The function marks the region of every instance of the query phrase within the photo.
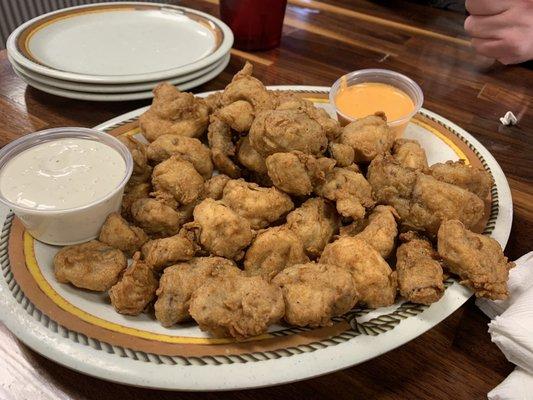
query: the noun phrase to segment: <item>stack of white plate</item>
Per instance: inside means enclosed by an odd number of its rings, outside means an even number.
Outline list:
[[[18,27],[9,37],[7,43],[8,56],[16,74],[31,86],[48,93],[74,99],[101,101],[119,101],[152,98],[152,90],[159,82],[168,81],[184,91],[200,85],[212,79],[222,72],[228,64],[234,36],[227,25],[210,15],[184,7],[150,3],[129,2],[124,3],[102,3],[64,9],[37,17]]]

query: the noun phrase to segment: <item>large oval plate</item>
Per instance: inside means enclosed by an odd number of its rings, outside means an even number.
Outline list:
[[[52,258],[58,248],[35,241],[26,233],[18,220],[6,209],[0,209],[0,216],[3,226],[0,242],[0,295],[1,319],[18,338],[39,353],[75,370],[111,381],[146,387],[181,390],[229,390],[274,385],[312,377],[358,364],[391,350],[417,337],[440,322],[456,310],[471,296],[471,292],[451,279],[446,282],[447,289],[442,299],[429,307],[400,302],[390,307],[372,310],[354,309],[327,328],[309,329],[275,326],[266,334],[239,343],[229,339],[210,339],[193,324],[164,328],[147,315],[133,318],[115,313],[104,295],[82,291],[56,282],[53,276]],[[486,216],[482,230],[505,246],[510,232],[512,217],[512,201],[509,186],[501,169],[489,152],[469,134],[453,123],[427,110],[422,110],[408,126],[405,136],[418,139],[427,151],[429,163],[462,158],[473,165],[485,167],[496,180],[490,198],[486,200]],[[96,127],[111,134],[138,133],[137,118],[145,109],[138,109]],[[295,90],[331,112],[327,99],[328,88],[303,86],[277,86],[270,89]]]

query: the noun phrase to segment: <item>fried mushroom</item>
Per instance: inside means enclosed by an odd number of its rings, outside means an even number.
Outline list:
[[[112,305],[118,313],[129,315],[138,315],[143,312],[150,302],[155,298],[155,294],[158,286],[158,281],[149,265],[148,265],[140,259],[140,251],[133,256],[133,263],[127,268],[119,282],[112,286],[109,291],[109,295]]]
[[[295,264],[305,263],[309,261],[306,255],[301,241],[295,234],[284,226],[267,228],[258,234],[245,254],[244,263],[244,269],[250,275],[261,275],[265,280],[269,281],[276,275],[285,268]]]
[[[186,229],[192,231],[202,247],[214,255],[236,260],[241,259],[244,254],[243,249],[247,247],[251,242],[253,236],[249,221],[246,218],[242,217],[221,201],[216,201],[212,199],[205,199],[193,210],[194,222],[185,226]]]
[[[136,224],[142,228],[147,233],[151,235],[162,236],[167,236],[176,234],[179,230],[185,221],[182,215],[173,208],[161,201],[151,198],[142,198],[134,202],[131,207],[131,211],[132,217]]]
[[[170,193],[179,204],[186,205],[191,204],[201,197],[204,187],[204,180],[194,167],[192,163],[182,159],[178,156],[174,156],[162,162],[155,167],[152,176],[152,183],[155,190]]]
[[[483,169],[474,167],[465,164],[464,160],[460,160],[458,161],[448,161],[444,163],[440,163],[434,164],[430,167],[429,172],[434,178],[440,181],[456,185],[469,191],[475,194],[482,199],[487,199],[494,181],[490,173]]]
[[[126,186],[122,200],[121,209],[121,215],[128,220],[131,220],[131,207],[133,203],[137,200],[144,198],[148,198],[152,189],[150,182],[144,182],[138,184]]]
[[[165,327],[169,327],[177,323],[183,322],[190,319],[189,308],[190,300],[192,295],[195,291],[209,280],[217,277],[226,278],[235,275],[239,275],[241,272],[233,261],[220,257],[200,257],[194,258],[187,262],[173,265],[165,269],[162,276],[156,294],[158,296],[154,306],[156,319]]]
[[[223,106],[222,98],[222,94],[221,90],[216,92],[212,93],[206,97],[203,98],[204,101],[208,108],[209,114],[210,115],[214,113]]]
[[[392,153],[394,157],[402,166],[413,169],[425,171],[428,167],[427,157],[425,151],[421,146],[419,142],[415,140],[400,138],[402,139],[396,139],[393,144]]]
[[[131,256],[149,239],[145,232],[141,228],[131,225],[117,213],[110,213],[106,219],[102,227],[98,238],[100,241],[123,251],[126,255]]]
[[[151,142],[161,135],[169,134],[181,136],[194,137],[199,137],[204,134],[208,124],[209,118],[209,109],[204,100],[196,97],[191,93],[185,93],[181,92],[170,83],[165,82],[156,86],[153,91],[154,97],[152,104],[148,110],[139,117],[139,124],[142,132],[146,139]]]
[[[247,61],[243,68],[233,78],[231,83],[227,85],[223,92],[222,91],[221,101],[223,105],[228,105],[241,100],[248,102],[252,106],[255,113],[260,111],[274,108],[274,102],[272,98],[261,81],[252,76],[253,70],[253,65]]]
[[[332,158],[336,161],[336,165],[340,167],[347,167],[353,164],[355,157],[355,153],[353,147],[348,145],[336,142],[329,142],[329,152]]]
[[[413,227],[419,230],[424,230],[431,234],[436,234],[442,222],[451,219],[460,219],[467,227],[474,227],[482,219],[484,212],[484,203],[478,196],[458,186],[438,181],[432,177],[424,174],[419,174],[413,190],[411,202],[411,207],[408,219],[401,221],[404,225]]]
[[[266,164],[268,175],[277,188],[287,193],[298,196],[303,196],[311,194],[315,186],[324,182],[328,173],[332,171],[335,164],[335,161],[325,157],[316,158],[313,156],[297,151],[286,153],[276,153],[267,157]]]
[[[274,278],[273,283],[281,288],[285,304],[285,314],[284,318],[290,325],[315,327],[322,326],[329,326],[333,324],[331,318],[343,315],[354,307],[358,300],[357,290],[350,272],[343,268],[332,265],[309,263],[290,266],[282,271]]]
[[[509,296],[507,284],[509,271],[515,265],[504,256],[501,246],[495,239],[469,231],[461,221],[455,220],[450,220],[442,223],[438,232],[438,253],[443,259],[448,269],[461,278],[461,283],[474,290],[477,297],[484,297],[494,300],[503,300]]]
[[[229,180],[224,189],[222,200],[225,204],[242,217],[246,218],[249,222],[252,229],[259,229],[267,227],[271,223],[278,220],[294,208],[294,204],[288,195],[275,188],[264,188],[254,183],[250,183],[240,179],[238,180]]]
[[[433,248],[429,241],[413,232],[408,232],[399,236],[403,243],[399,246],[396,253],[396,268],[400,295],[409,301],[419,304],[424,304],[428,305],[437,301],[441,298],[444,292],[443,275],[443,270],[437,253]]]
[[[363,175],[348,168],[334,168],[334,170],[326,175],[325,182],[318,185],[315,189],[315,193],[324,198],[336,202],[336,207],[339,213],[346,218],[359,219],[365,217],[366,209],[374,206],[375,202],[372,195],[372,188]]]
[[[277,110],[297,110],[305,112],[309,117],[317,122],[322,128],[328,140],[335,140],[341,132],[341,128],[338,121],[330,117],[330,115],[322,108],[316,107],[314,103],[292,93],[283,92],[276,96],[278,104],[276,107]]]
[[[324,248],[330,241],[338,229],[340,224],[340,218],[335,209],[330,203],[321,198],[311,198],[306,201],[298,208],[287,214],[286,223],[287,228],[296,234],[302,242],[306,253],[310,257],[315,258],[319,256]]]
[[[370,164],[367,175],[377,202],[393,206],[400,217],[402,225],[410,230],[425,231],[431,235],[436,235],[440,225],[444,220],[459,219],[469,228],[473,227],[482,219],[484,212],[484,203],[478,196],[471,192],[458,186],[437,180],[431,176],[403,166],[391,156],[382,157],[378,156]]]
[[[383,307],[392,305],[395,300],[397,287],[396,272],[392,271],[390,267],[377,251],[365,241],[355,237],[343,236],[326,246],[320,258],[320,264],[332,264],[344,268],[352,274],[357,290],[360,296],[360,301],[371,308]]]
[[[195,169],[201,174],[204,179],[209,179],[213,172],[213,164],[211,160],[211,153],[208,147],[201,143],[198,139],[182,136],[168,134],[162,135],[148,145],[146,152],[148,159],[155,163],[160,163],[174,156],[176,156],[183,160],[191,162]]]
[[[394,139],[394,134],[387,125],[386,119],[384,113],[375,113],[377,114],[358,119],[350,123],[344,127],[339,138],[339,143],[352,147],[354,151],[354,161],[357,163],[364,162],[368,163],[378,155],[383,155],[391,150]]]
[[[212,177],[204,183],[204,196],[207,198],[211,198],[215,200],[219,200],[222,198],[224,189],[226,185],[231,178],[224,174],[220,174]]]
[[[219,278],[211,279],[194,292],[191,298],[189,310],[191,316],[199,325],[202,330],[208,332],[215,337],[226,337],[230,336],[240,340],[253,336],[259,335],[267,331],[268,326],[277,322],[283,317],[285,308],[282,293],[280,288],[267,282],[259,276],[252,277],[238,275],[227,278]]]
[[[189,238],[179,235],[175,235],[169,237],[151,240],[144,244],[141,249],[144,260],[154,271],[159,271],[172,264],[182,261],[190,260],[195,254],[196,250],[196,246]]]
[[[208,142],[211,150],[213,163],[218,171],[233,178],[239,178],[241,174],[240,168],[235,163],[232,159],[236,152],[236,147],[232,140],[233,135],[229,126],[225,123],[216,115],[211,115],[210,122],[208,129]]]
[[[375,198],[378,203],[392,206],[398,213],[402,220],[408,217],[410,210],[412,193],[417,179],[417,175],[416,171],[404,167],[393,157],[389,155],[387,156],[377,156],[370,164],[367,173],[367,178],[372,187],[373,193]]]
[[[238,158],[239,163],[247,169],[261,175],[267,175],[267,167],[265,162],[265,158],[254,149],[250,144],[248,136],[244,136],[238,143],[237,160]]]
[[[219,109],[216,115],[226,124],[235,131],[241,133],[249,131],[254,119],[254,108],[248,101],[242,100],[238,100]]]
[[[327,138],[321,126],[304,112],[296,110],[270,110],[261,112],[257,115],[250,129],[249,136],[251,146],[264,157],[279,152],[289,152],[295,150],[300,151],[306,154],[317,155],[321,155],[327,148]]]
[[[127,267],[127,259],[121,251],[96,240],[93,240],[88,242],[64,247],[56,253],[53,260],[55,277],[59,283],[70,283],[77,287],[94,291],[106,291],[117,282],[121,273]]]
[[[132,136],[123,134],[117,137],[128,149],[132,155],[133,163],[133,169],[132,174],[128,183],[131,185],[135,185],[141,183],[149,181],[152,169],[148,164],[146,149],[146,145]]]
[[[355,221],[350,226],[341,228],[341,235],[348,235],[357,237],[364,240],[380,253],[384,259],[388,258],[394,248],[395,242],[398,232],[396,221],[399,217],[394,208],[390,206],[379,205],[374,208],[366,221]]]

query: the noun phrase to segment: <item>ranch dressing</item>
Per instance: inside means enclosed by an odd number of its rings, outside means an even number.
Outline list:
[[[106,144],[91,140],[75,138],[65,138],[42,143],[23,151],[8,162],[2,169],[0,173],[0,191],[6,199],[24,208],[31,208],[37,210],[65,210],[85,206],[103,198],[117,188],[126,175],[126,164],[122,156],[115,150]]]

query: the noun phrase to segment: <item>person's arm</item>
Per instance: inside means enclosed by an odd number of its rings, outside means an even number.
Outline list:
[[[471,14],[465,21],[464,27],[466,31],[472,38],[472,45],[479,54],[496,59],[504,64],[514,64],[523,62],[533,59],[533,0],[466,0],[466,9]]]

